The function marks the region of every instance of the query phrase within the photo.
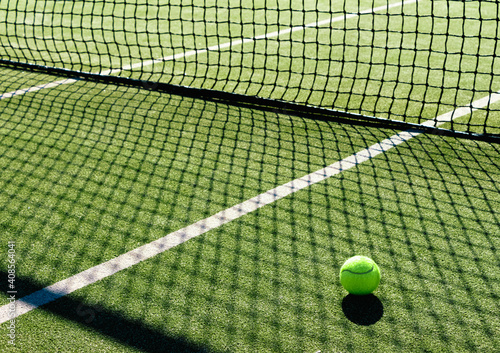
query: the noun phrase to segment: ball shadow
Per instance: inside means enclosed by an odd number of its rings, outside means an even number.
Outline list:
[[[342,300],[342,309],[347,319],[356,324],[366,326],[374,324],[382,318],[383,314],[383,304],[376,296],[372,294],[359,296],[350,294]]]

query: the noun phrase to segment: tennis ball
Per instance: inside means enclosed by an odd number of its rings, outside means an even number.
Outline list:
[[[341,268],[340,273],[340,281],[343,287],[350,293],[356,295],[364,295],[372,293],[378,286],[380,281],[381,276],[380,271],[376,263],[370,258],[363,256],[355,256],[348,259]]]

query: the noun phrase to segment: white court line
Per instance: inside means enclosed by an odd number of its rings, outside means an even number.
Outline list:
[[[384,10],[388,10],[392,8],[415,3],[420,0],[408,0],[400,2],[368,9],[360,12],[343,15],[311,23],[305,25],[297,26],[245,39],[236,40],[222,44],[218,44],[204,49],[190,51],[169,56],[162,58],[138,63],[125,66],[120,69],[108,70],[103,73],[107,75],[117,73],[126,70],[130,70],[141,67],[163,62],[205,53],[209,51],[217,51],[231,47],[241,45],[259,40],[276,37],[295,32],[304,30],[308,28],[314,28],[349,19],[365,14],[373,13]]]
[[[15,312],[11,308],[12,303],[0,307],[0,323],[3,323],[62,297],[148,259],[198,236],[243,216],[264,206],[268,205],[293,193],[308,187],[356,166],[407,141],[422,133],[408,130],[397,134],[317,171],[277,187],[195,223],[98,265],[70,277],[17,300],[15,304]],[[475,110],[496,102],[500,100],[500,91],[487,97],[477,100],[472,104],[442,115],[426,123],[439,125],[468,114]]]
[[[176,54],[157,59],[145,61],[133,64],[126,65],[120,68],[101,71],[99,74],[104,75],[110,75],[119,73],[123,71],[131,70],[142,67],[148,66],[167,61],[170,61],[205,53],[209,51],[216,51],[264,39],[271,38],[307,29],[326,25],[332,23],[350,19],[365,14],[373,13],[384,10],[388,10],[392,8],[415,3],[420,0],[409,0],[364,10],[358,13],[353,13],[327,19],[320,21],[310,23],[305,25],[297,26],[245,39],[241,39],[221,44],[218,44],[204,49],[194,50]],[[54,82],[47,84],[18,90],[11,92],[0,94],[0,100],[40,90],[46,88],[52,88],[61,85],[77,82],[77,80],[68,79]]]
[[[60,85],[69,84],[77,82],[79,80],[73,79],[63,79],[65,80],[56,81],[49,83],[31,87],[18,90],[1,94],[0,95],[0,100],[10,98],[16,96],[23,95],[29,93],[35,92],[43,89],[56,87]]]

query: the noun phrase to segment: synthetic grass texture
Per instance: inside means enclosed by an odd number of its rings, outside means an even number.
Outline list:
[[[92,262],[111,257],[176,230],[288,181],[309,173],[355,152],[356,144],[344,130],[341,149],[330,156],[324,154],[323,132],[317,127],[323,123],[294,120],[287,122],[269,121],[266,114],[257,113],[257,119],[230,109],[203,102],[122,87],[77,83],[1,102],[5,119],[2,125],[3,202],[8,228],[15,230],[21,226],[28,238],[44,233],[43,243],[30,253],[31,257],[47,257],[47,247],[68,240]],[[85,261],[67,267],[64,262],[57,265],[69,272],[59,274],[64,278],[69,273],[87,268],[89,264]],[[378,132],[365,137],[358,134],[358,143],[360,147],[377,141]],[[109,233],[117,232],[122,248],[104,246],[111,240]],[[49,255],[59,259],[68,249],[57,247],[57,252]],[[338,145],[339,136],[330,140]],[[93,244],[87,243],[91,235]],[[130,229],[131,220],[136,225]],[[102,253],[107,248],[110,254]]]
[[[498,347],[500,278],[498,249],[500,245],[499,146],[465,140],[422,135],[401,146],[340,175],[296,193],[142,263],[17,319],[17,350],[85,352],[108,351],[158,351],[271,352],[474,351],[493,351]],[[17,276],[21,296],[67,277],[272,188],[337,161],[396,133],[391,131],[265,113],[125,87],[80,83],[0,101],[0,184],[1,241],[5,258],[8,240],[16,240]],[[374,296],[361,303],[345,293],[338,281],[338,270],[344,261],[355,253],[371,256],[382,270],[382,283]],[[4,70],[3,88],[12,91],[26,84],[16,71]],[[2,348],[9,349],[6,336],[0,342]],[[51,83],[53,77],[36,76]],[[356,307],[366,308],[366,312],[354,312]],[[1,262],[6,279],[6,262]]]

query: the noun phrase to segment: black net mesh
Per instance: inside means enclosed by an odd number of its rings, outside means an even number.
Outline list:
[[[342,1],[308,2],[293,0],[270,0],[243,2],[230,0],[176,1],[97,0],[87,1],[2,1],[0,5],[0,59],[105,75],[115,75],[143,80],[235,93],[361,115],[420,124],[461,107],[468,107],[470,113],[440,126],[457,131],[484,134],[498,134],[500,127],[496,92],[500,89],[498,74],[498,45],[499,5],[496,1],[423,1],[409,0],[401,2],[373,1],[346,2]],[[486,98],[487,103],[477,101]]]

